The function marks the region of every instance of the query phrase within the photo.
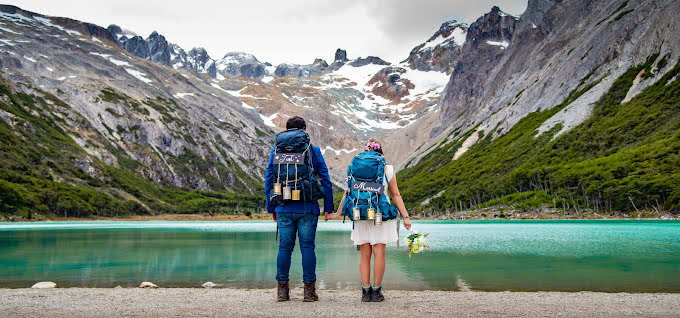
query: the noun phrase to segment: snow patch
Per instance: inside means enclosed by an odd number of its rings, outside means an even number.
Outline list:
[[[88,52],[92,55],[98,56],[103,58],[118,66],[131,66],[129,63],[124,61],[118,60],[110,56],[112,55],[108,54],[103,54],[95,52]]]
[[[0,30],[10,33],[21,35],[24,33],[17,32],[10,29],[4,27],[0,27]]]
[[[195,96],[194,93],[177,93],[172,95],[175,97],[178,98],[184,98],[186,96]]]
[[[47,70],[51,72],[55,71],[51,68],[49,67],[48,67],[46,67]]]
[[[82,36],[82,34],[80,32],[72,30],[65,29],[65,33],[66,31],[69,35]]]
[[[146,74],[142,72],[132,69],[125,68],[125,69],[128,73],[132,75],[141,81],[142,81],[148,84],[152,82],[153,81],[147,78],[146,79]]]
[[[62,81],[66,80],[66,77],[62,76],[62,77],[57,78],[57,80]]]
[[[97,38],[93,36],[92,35],[91,40],[94,42],[98,42],[103,44],[103,42]]]
[[[59,29],[63,31],[65,31],[66,30],[62,27],[58,25],[52,24],[50,19],[45,18],[41,17],[34,17],[34,19],[38,21],[47,26],[53,27]]]
[[[277,113],[275,113],[269,116],[265,116],[261,114],[258,115],[262,118],[262,119],[265,125],[269,126],[270,127],[274,127],[275,129],[276,125],[273,122],[273,121],[279,114]]]
[[[11,46],[15,46],[15,44],[11,42],[13,41],[11,41],[6,39],[0,39],[0,43],[1,42],[4,44],[0,44],[0,46],[5,45]]]
[[[32,58],[27,56],[23,56],[24,58],[25,59],[31,62],[35,63],[36,61],[36,60]]]
[[[503,49],[508,48],[509,44],[507,41],[492,41],[488,40],[485,42],[489,45],[502,47],[500,48]]]
[[[537,28],[537,24],[536,26],[533,22],[531,25],[532,29],[536,29]]]

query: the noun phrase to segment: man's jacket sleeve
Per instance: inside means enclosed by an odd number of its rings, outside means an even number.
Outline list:
[[[274,149],[271,149],[270,155],[266,169],[265,175],[264,194],[265,192],[266,204],[268,213],[273,213],[275,207],[271,206],[270,202],[269,193],[273,186],[274,174],[274,170],[273,159]]]
[[[315,153],[314,160],[315,158],[314,167],[319,177],[322,185],[324,189],[324,212],[334,212],[333,189],[328,170],[327,166],[319,148],[315,146],[313,149]]]

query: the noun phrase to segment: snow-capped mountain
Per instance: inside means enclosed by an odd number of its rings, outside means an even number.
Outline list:
[[[405,61],[411,68],[426,71],[434,70],[446,72],[450,74],[453,66],[459,57],[463,46],[465,44],[468,28],[467,23],[460,23],[455,20],[451,20],[442,24],[439,30],[425,42],[415,47]]]

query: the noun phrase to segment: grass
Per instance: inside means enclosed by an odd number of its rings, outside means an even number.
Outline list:
[[[464,136],[456,142],[435,150],[413,167],[402,170],[399,174],[401,191],[408,207],[417,211],[456,211],[498,204],[509,204],[523,207],[550,206],[593,209],[599,211],[629,211],[638,209],[653,209],[678,212],[680,206],[680,82],[667,82],[680,72],[678,63],[656,83],[648,87],[629,102],[621,104],[637,75],[644,69],[649,69],[657,58],[657,54],[652,56],[643,64],[632,67],[617,79],[609,90],[594,106],[594,114],[583,123],[552,140],[553,133],[562,127],[555,127],[548,132],[536,137],[535,130],[546,120],[594,86],[599,80],[585,84],[594,72],[588,74],[561,104],[550,109],[529,114],[504,135],[492,140],[489,136],[479,141],[457,160],[451,160],[455,149],[468,137]],[[430,201],[429,207],[421,207],[419,203],[444,189],[444,195]]]

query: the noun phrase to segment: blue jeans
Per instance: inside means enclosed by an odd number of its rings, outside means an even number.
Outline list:
[[[295,246],[296,231],[299,239],[302,259],[303,275],[303,284],[310,284],[316,281],[316,276],[315,271],[316,267],[315,244],[315,237],[318,220],[318,216],[308,213],[277,213],[277,225],[279,229],[279,234],[280,240],[277,261],[277,272],[276,279],[278,283],[283,284],[288,283],[292,252]]]

